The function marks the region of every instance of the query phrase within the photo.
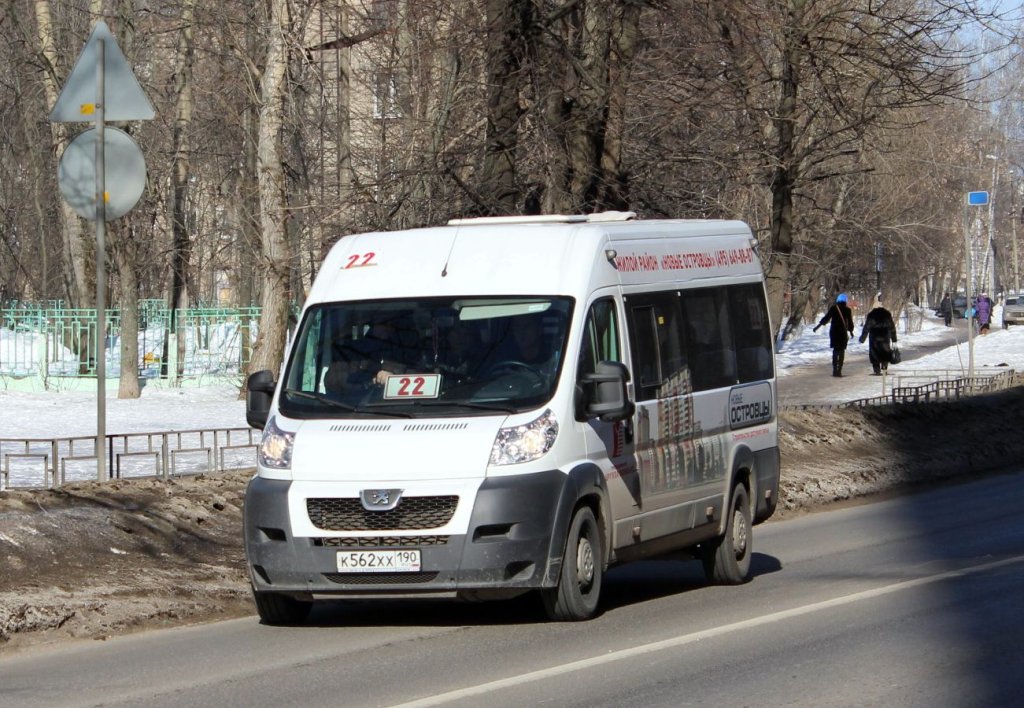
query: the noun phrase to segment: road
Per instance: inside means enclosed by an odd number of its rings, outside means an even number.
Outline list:
[[[317,608],[309,625],[290,629],[261,626],[252,618],[38,650],[0,660],[0,706],[98,705],[193,706],[377,706],[404,705],[509,706],[854,705],[987,706],[1019,704],[1024,691],[1024,516],[1020,515],[1022,472],[879,502],[765,524],[756,528],[755,578],[746,586],[708,587],[695,561],[642,562],[611,571],[600,616],[590,622],[564,624],[543,622],[537,605],[525,600],[486,604],[378,603],[327,603]]]

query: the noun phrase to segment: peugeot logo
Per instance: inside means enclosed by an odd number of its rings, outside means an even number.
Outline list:
[[[361,502],[364,509],[371,511],[381,511],[394,509],[398,504],[404,490],[400,489],[366,489],[361,491]]]

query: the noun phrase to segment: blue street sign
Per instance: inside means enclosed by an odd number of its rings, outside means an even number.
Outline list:
[[[968,205],[979,206],[987,205],[989,202],[989,191],[976,191],[967,193],[967,201]]]

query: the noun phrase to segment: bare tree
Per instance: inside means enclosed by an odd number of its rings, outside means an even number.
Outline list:
[[[555,149],[545,181],[544,208],[549,211],[588,212],[611,208],[622,209],[628,205],[622,145],[629,69],[637,49],[642,3],[637,0],[590,0],[560,3],[544,19],[548,51],[535,76],[535,90],[544,106],[544,125],[551,133]]]
[[[524,56],[527,50],[527,39],[534,22],[534,3],[530,0],[488,0],[485,4],[488,40],[486,52],[488,88],[486,142],[480,182],[481,210],[499,214],[511,214],[517,212],[521,195],[516,181],[516,173],[519,124],[522,110],[520,106],[520,92],[524,83]]]
[[[275,369],[283,354],[291,294],[289,290],[291,255],[286,228],[287,213],[285,195],[285,178],[281,155],[281,136],[289,42],[287,36],[291,28],[288,0],[270,0],[266,30],[267,52],[260,82],[262,103],[259,112],[257,155],[262,253],[261,272],[262,276],[261,317],[258,335],[250,363],[250,372],[266,369]]]
[[[81,226],[82,222],[67,203],[62,201],[59,213],[59,222],[64,244],[62,253],[66,296],[74,307],[87,307],[93,302],[95,289],[87,265],[92,248],[85,240]],[[40,80],[44,89],[48,106],[55,105],[65,78],[59,68],[55,38],[55,30],[50,9],[50,0],[35,0],[34,6],[38,38],[38,54],[42,70]],[[57,147],[57,155],[61,153],[69,140],[67,128],[64,123],[51,123],[52,144]],[[57,163],[52,163],[55,171]]]
[[[188,304],[187,284],[191,250],[191,239],[188,230],[188,186],[191,175],[190,164],[191,143],[190,138],[193,110],[192,92],[194,49],[194,0],[181,0],[180,25],[172,82],[175,113],[172,142],[173,155],[171,213],[172,244],[171,267],[171,291],[170,296],[171,316],[170,329],[177,332],[180,314]],[[182,336],[178,342],[178,376],[183,371],[185,342]],[[167,360],[165,356],[162,366],[166,375]]]

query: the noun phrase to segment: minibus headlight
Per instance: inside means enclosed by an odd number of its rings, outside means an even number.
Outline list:
[[[264,429],[262,438],[258,448],[258,463],[265,467],[279,470],[290,469],[292,452],[295,434],[281,430],[277,425],[275,419],[271,417]]]
[[[490,465],[506,465],[526,462],[542,457],[552,446],[558,434],[558,425],[556,415],[549,409],[535,420],[523,425],[503,428],[498,431],[490,456]]]

